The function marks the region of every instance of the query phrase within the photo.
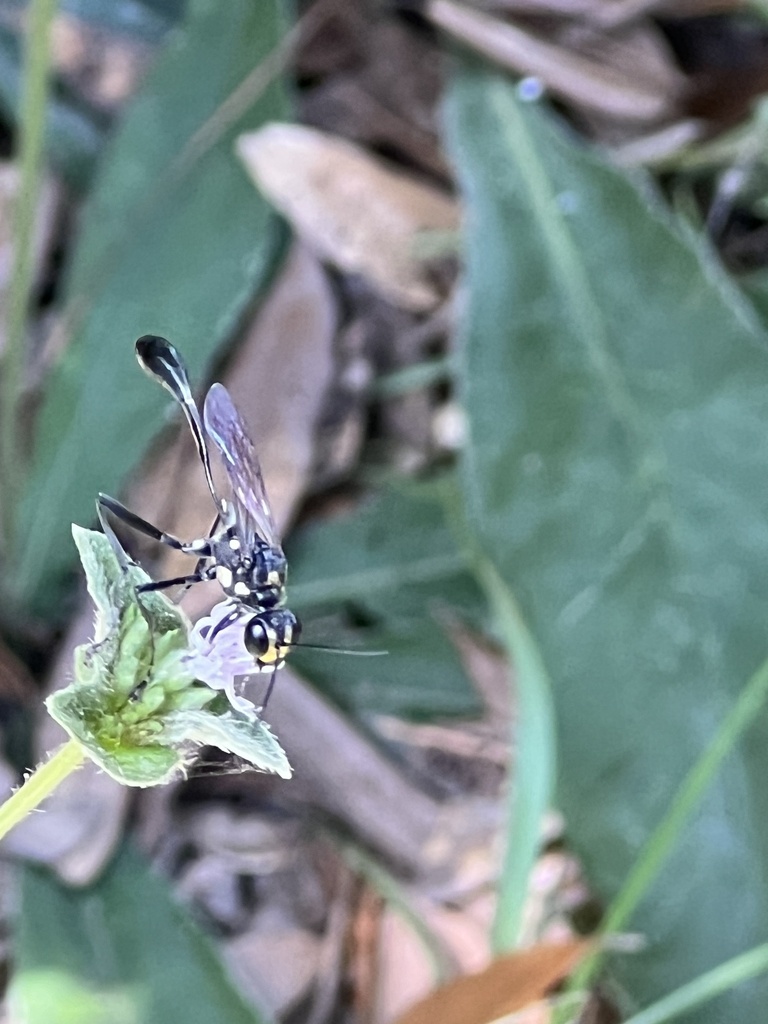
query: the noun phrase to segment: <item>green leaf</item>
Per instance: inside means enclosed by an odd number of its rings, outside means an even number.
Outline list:
[[[361,650],[386,650],[386,657],[358,657],[319,651],[295,651],[290,662],[343,708],[360,716],[380,712],[415,718],[433,718],[451,714],[468,715],[479,713],[479,704],[449,635],[458,614],[471,617],[482,614],[483,600],[445,519],[446,487],[444,483],[415,485],[391,490],[350,514],[302,530],[286,544],[290,568],[289,601],[306,623],[303,640]],[[365,629],[350,632],[349,619],[368,623]]]
[[[136,587],[150,579],[139,566],[123,564],[105,535],[73,526],[73,534],[86,574],[89,591],[97,607],[95,640],[76,649],[74,680],[70,685],[51,694],[45,702],[50,714],[103,770],[122,784],[141,786],[164,784],[180,773],[190,756],[190,744],[172,743],[161,732],[170,711],[178,711],[180,691],[198,691],[204,702],[214,700],[214,692],[194,685],[194,678],[181,660],[187,649],[188,624],[183,614],[160,593],[146,595],[148,600],[139,605]]]
[[[466,558],[458,547],[445,519],[444,504],[449,483],[444,482],[406,485],[388,490],[377,500],[367,502],[354,512],[305,529],[291,537],[288,547],[292,603],[305,608],[381,594],[404,587],[438,582],[466,571]]]
[[[66,285],[67,309],[75,331],[45,391],[19,524],[16,558],[6,582],[16,599],[48,614],[55,609],[58,586],[70,560],[66,534],[68,522],[91,520],[96,492],[116,490],[161,423],[168,402],[136,369],[132,342],[145,332],[167,335],[180,345],[195,377],[231,330],[270,272],[280,235],[276,220],[248,180],[231,151],[235,135],[288,113],[280,84],[269,84],[234,123],[221,122],[219,107],[277,44],[283,30],[279,0],[232,0],[225,6],[194,0],[186,24],[174,36],[129,111],[102,164],[98,182],[85,210],[81,233]]]
[[[163,740],[172,744],[192,742],[200,746],[207,745],[213,746],[247,760],[256,768],[275,773],[286,779],[292,778],[292,770],[285,753],[265,722],[230,711],[218,716],[202,710],[186,710],[171,713],[164,718]]]
[[[571,840],[599,893],[608,900],[617,892],[639,850],[731,704],[767,655],[768,519],[766,513],[768,382],[766,338],[709,253],[682,236],[646,194],[572,140],[537,107],[519,102],[513,84],[481,71],[466,71],[454,83],[449,109],[450,136],[468,208],[466,236],[469,296],[461,369],[471,439],[463,471],[472,517],[488,556],[514,591],[554,684],[559,744],[559,795]],[[646,949],[613,965],[632,998],[644,1005],[764,938],[768,924],[764,871],[768,856],[767,726],[761,723],[729,762],[630,924],[648,939]],[[768,990],[762,979],[697,1010],[696,1024],[760,1019]]]
[[[20,916],[14,947],[15,973],[10,987],[15,1016],[27,1024],[249,1024],[259,1024],[266,1020],[237,993],[211,946],[170,895],[166,884],[131,848],[124,848],[98,883],[78,890],[65,886],[46,870],[24,868]]]
[[[126,604],[135,601],[136,587],[151,581],[146,572],[137,565],[121,565],[107,537],[103,534],[74,525],[71,529],[86,577],[88,591],[97,609],[96,641],[102,640],[110,629],[114,627]],[[161,633],[176,630],[187,630],[188,623],[183,613],[160,592],[147,592],[142,597],[142,605]]]

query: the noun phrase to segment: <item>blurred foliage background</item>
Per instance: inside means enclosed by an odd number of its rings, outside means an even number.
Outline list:
[[[0,504],[2,519],[0,705],[7,789],[61,738],[38,714],[43,694],[67,681],[73,650],[91,628],[69,525],[93,525],[97,492],[117,493],[142,515],[184,539],[205,535],[214,513],[193,448],[166,395],[136,370],[132,343],[143,333],[166,335],[185,355],[198,388],[224,379],[253,433],[290,564],[290,599],[312,643],[389,653],[372,659],[309,650],[292,655],[266,711],[297,772],[290,783],[207,759],[166,791],[132,794],[86,769],[3,843],[0,897],[8,1020],[31,1022],[445,1022],[528,1021],[749,1023],[761,1019],[768,989],[767,792],[768,422],[768,29],[765,4],[720,0],[425,0],[415,3],[252,0],[2,0],[0,11]],[[187,572],[188,563],[127,535],[124,542],[156,578]],[[178,595],[193,618],[216,600],[215,583]]]

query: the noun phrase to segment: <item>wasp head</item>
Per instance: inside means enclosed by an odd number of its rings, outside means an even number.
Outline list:
[[[298,641],[301,631],[301,625],[296,615],[287,609],[274,609],[253,616],[245,626],[244,644],[247,650],[253,656],[261,670],[279,668],[283,663],[292,646]]]

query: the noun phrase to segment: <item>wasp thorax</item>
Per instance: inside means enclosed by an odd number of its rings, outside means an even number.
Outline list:
[[[255,549],[251,557],[251,578],[254,588],[269,586],[278,587],[284,587],[287,571],[287,564],[285,556],[280,550],[264,544]]]
[[[243,546],[234,531],[230,530],[216,541],[213,552],[216,578],[227,595],[256,610],[272,609],[281,606],[285,599],[285,584],[287,569],[286,559],[281,550],[257,539],[253,548]]]

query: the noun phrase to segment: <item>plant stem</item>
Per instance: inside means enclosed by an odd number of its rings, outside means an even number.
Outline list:
[[[443,500],[447,518],[463,554],[464,564],[471,568],[494,613],[502,640],[510,659],[511,706],[515,706],[517,713],[510,744],[510,762],[507,781],[505,847],[498,889],[498,898],[492,933],[492,949],[497,956],[521,945],[524,907],[532,871],[540,849],[544,815],[552,805],[555,784],[557,751],[554,706],[551,684],[541,652],[509,587],[485,553],[470,524],[463,496],[454,482],[444,481]]]
[[[18,442],[18,408],[23,380],[26,325],[30,297],[34,281],[34,246],[35,216],[40,185],[45,128],[50,61],[49,44],[50,29],[58,0],[29,0],[28,23],[25,39],[20,105],[17,130],[19,136],[17,158],[20,169],[20,182],[15,204],[13,224],[14,256],[11,283],[7,302],[6,347],[3,359],[2,389],[0,415],[0,465],[2,469],[2,524],[6,545],[10,545],[14,529],[15,512],[22,481],[22,460]]]
[[[506,842],[499,884],[498,900],[493,927],[493,949],[496,954],[508,952],[521,944],[524,907],[533,868],[540,849],[543,818],[552,803],[556,766],[556,747],[553,704],[550,683],[541,653],[510,590],[488,558],[478,552],[475,563],[477,577],[494,612],[514,669],[511,700],[517,708],[517,718],[511,743],[512,755],[507,783]]]
[[[85,756],[82,748],[77,741],[71,739],[29,776],[20,788],[13,793],[0,807],[0,839],[33,810],[70,774],[82,764]]]

